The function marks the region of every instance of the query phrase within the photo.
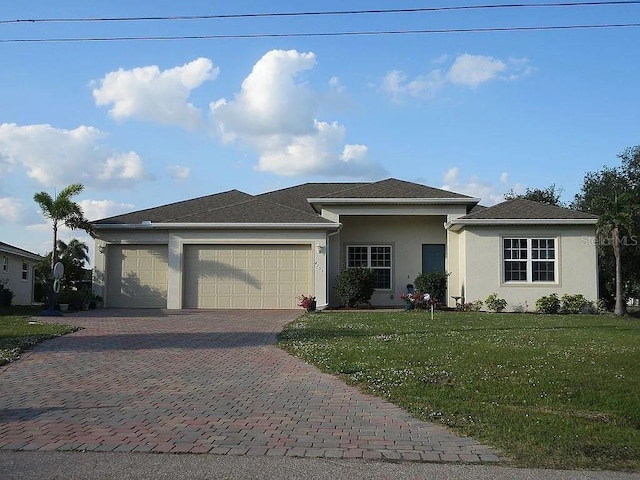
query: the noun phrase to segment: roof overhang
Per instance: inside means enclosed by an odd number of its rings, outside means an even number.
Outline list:
[[[447,230],[457,231],[466,226],[483,226],[504,225],[508,226],[539,225],[596,225],[599,219],[514,219],[468,219],[460,218],[448,221],[444,225]]]
[[[143,222],[135,224],[94,224],[94,228],[98,230],[149,230],[153,229],[166,230],[336,230],[341,228],[341,223],[320,223],[163,223]]]
[[[6,245],[0,245],[0,252],[14,255],[33,260],[38,261],[44,259],[41,255],[37,254],[18,248],[10,246],[5,244]]]

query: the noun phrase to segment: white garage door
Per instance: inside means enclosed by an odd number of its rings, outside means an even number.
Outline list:
[[[202,308],[281,309],[297,308],[297,296],[310,293],[312,289],[312,274],[311,249],[309,245],[191,245],[184,248],[184,293],[183,304],[185,308]]]
[[[107,254],[108,258],[107,281],[107,307],[137,308],[167,308],[167,273],[168,269],[167,254],[167,246],[145,245],[110,245]]]

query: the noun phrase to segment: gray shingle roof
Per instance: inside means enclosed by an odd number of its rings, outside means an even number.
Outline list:
[[[36,260],[43,257],[40,255],[9,244],[0,241],[0,251],[14,254],[19,255]]]
[[[110,217],[93,222],[95,225],[110,224],[138,224],[146,221],[150,221],[154,223],[177,223],[188,217],[199,216],[201,222],[206,222],[207,213],[219,208],[239,203],[254,197],[243,192],[236,190],[231,190],[226,192],[211,195],[146,209]]]
[[[365,198],[369,199],[378,198],[406,198],[455,199],[468,199],[473,202],[474,198],[468,196],[453,192],[406,181],[392,178],[376,182],[359,184],[351,188],[324,195],[314,198]]]
[[[324,223],[331,224],[335,223],[324,218],[317,214],[299,210],[282,204],[272,202],[263,198],[251,198],[248,200],[204,212],[195,213],[181,218],[180,221],[187,223],[260,223],[283,224],[318,223]]]
[[[453,192],[395,179],[389,179],[371,183],[307,183],[254,196],[237,190],[232,190],[225,192],[101,219],[93,222],[96,226],[105,225],[134,225],[149,221],[154,224],[171,223],[271,223],[276,224],[333,223],[319,215],[308,201],[309,198],[358,199],[394,198],[443,199],[468,199],[470,204],[476,202],[473,198]]]
[[[306,199],[313,198],[323,197],[330,194],[344,191],[364,184],[362,183],[306,183],[304,184],[258,195],[258,197],[310,213],[316,213],[312,207]]]
[[[597,220],[597,216],[575,210],[550,205],[520,198],[509,200],[487,208],[475,211],[457,220],[505,220],[509,219],[550,220]]]

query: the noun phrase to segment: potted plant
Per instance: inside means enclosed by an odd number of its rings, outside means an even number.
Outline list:
[[[58,307],[59,311],[63,312],[67,312],[69,309],[69,307],[71,299],[71,294],[70,292],[66,290],[61,290],[57,295],[57,299]]]
[[[306,309],[308,313],[309,312],[312,312],[316,310],[316,299],[314,296],[306,295],[302,295],[298,297],[299,301],[298,305]]]

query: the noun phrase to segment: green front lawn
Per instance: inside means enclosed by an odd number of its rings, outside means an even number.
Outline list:
[[[456,431],[498,448],[517,465],[535,467],[640,470],[640,321],[632,318],[617,318],[612,316],[507,314],[436,312],[433,322],[426,311],[398,312],[365,311],[361,312],[326,312],[308,315],[288,326],[279,336],[282,348],[327,372],[339,375],[348,383],[357,385],[365,392],[384,397],[421,419],[448,425]]]
[[[33,308],[31,307],[11,307],[0,310],[0,366],[18,359],[21,352],[44,340],[77,331],[77,327],[65,325],[49,323],[34,320],[32,316],[37,315],[42,311],[42,307]]]

